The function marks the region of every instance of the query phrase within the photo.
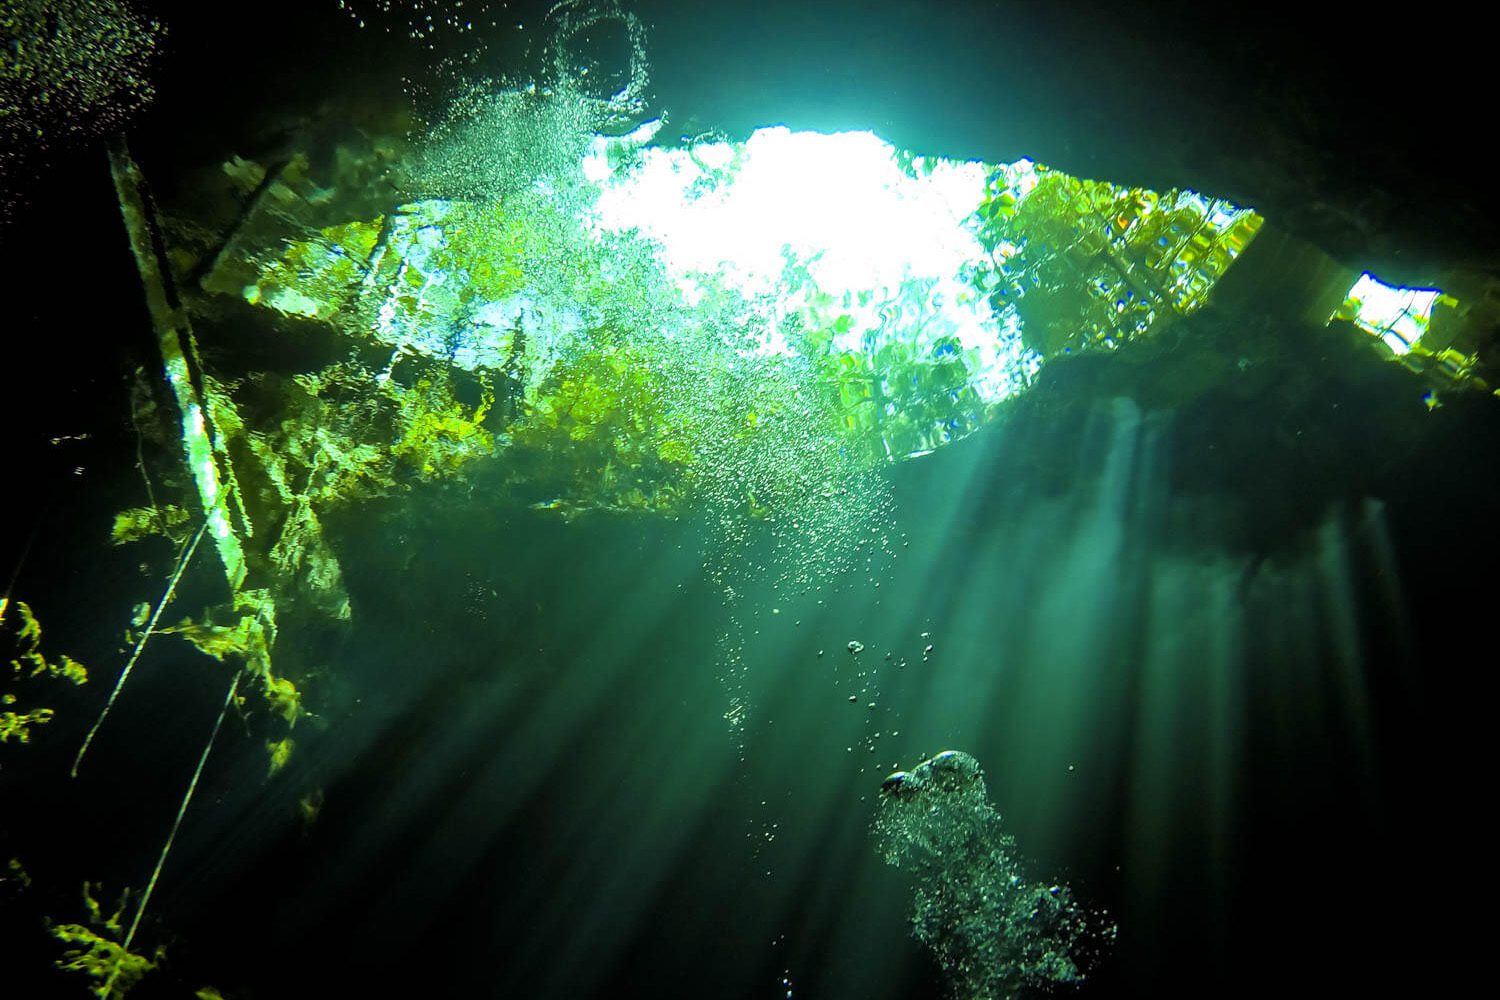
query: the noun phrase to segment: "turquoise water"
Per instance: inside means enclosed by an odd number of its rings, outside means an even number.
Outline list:
[[[637,235],[590,242],[563,179],[589,141],[667,115],[658,149],[694,149],[704,163],[770,124],[807,132],[861,131],[953,163],[1038,161],[1122,185],[1199,185],[1152,140],[1111,123],[1156,83],[1124,83],[1099,108],[1070,98],[1127,77],[1164,46],[1038,15],[943,17],[911,4],[711,10],[643,5],[639,21],[491,5],[426,37],[426,6],[263,12],[277,43],[233,44],[199,12],[171,9],[149,100],[121,111],[157,235],[131,248],[103,146],[117,119],[49,118],[49,150],[26,152],[3,241],[15,294],[3,413],[13,433],[4,547],[7,710],[56,709],[0,751],[1,935],[9,997],[69,997],[123,986],[111,941],[152,962],[130,997],[294,998],[406,990],[434,997],[987,997],[1055,990],[1085,996],[1308,994],[1445,982],[1427,955],[1461,951],[1470,934],[1450,915],[1478,856],[1470,804],[1487,682],[1470,646],[1484,619],[1495,536],[1494,399],[1432,384],[1379,356],[1358,330],[1296,319],[1286,285],[1243,290],[1138,339],[1037,361],[1015,326],[969,302],[1002,352],[932,333],[955,296],[870,310],[870,330],[926,352],[890,361],[850,300],[830,347],[814,335],[821,305],[728,294],[703,276],[691,303]],[[420,276],[426,298],[408,314],[396,284],[353,294],[318,284],[362,238],[392,251],[364,284]],[[875,423],[839,422],[869,408],[817,363],[868,348],[887,408]],[[150,315],[138,262],[159,253],[181,313]],[[93,979],[56,929],[73,924],[101,941]],[[1247,185],[1207,190],[1291,227]],[[87,665],[82,688],[37,670],[32,655]],[[132,672],[76,771],[77,753],[127,662]],[[117,514],[144,509],[145,538],[111,543]],[[889,238],[899,210],[882,207],[860,245]],[[176,384],[162,355],[168,327],[188,360]],[[454,94],[476,78],[491,82],[436,128]],[[250,566],[238,588],[224,552],[232,535]],[[1026,60],[998,65],[1010,37],[1034,39]],[[1080,82],[1060,72],[1081,52],[1100,68]],[[43,629],[38,641],[21,632],[23,600]],[[1235,91],[1213,76],[1202,102]]]

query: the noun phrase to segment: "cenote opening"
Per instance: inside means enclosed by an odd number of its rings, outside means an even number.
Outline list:
[[[1289,20],[1183,4],[1041,6],[1009,3],[323,0],[234,8],[124,0],[0,1],[0,244],[8,283],[2,375],[6,481],[0,574],[0,996],[281,1000],[335,996],[858,1000],[1444,994],[1480,974],[1481,804],[1498,531],[1495,195],[1457,136],[1483,131],[1481,30],[1439,10],[1441,53],[1369,17]]]

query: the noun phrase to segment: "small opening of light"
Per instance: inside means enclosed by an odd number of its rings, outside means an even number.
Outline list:
[[[1384,284],[1366,271],[1348,292],[1344,303],[1331,318],[1347,320],[1379,339],[1396,356],[1406,355],[1428,330],[1434,305],[1442,294],[1440,290],[1396,287]]]

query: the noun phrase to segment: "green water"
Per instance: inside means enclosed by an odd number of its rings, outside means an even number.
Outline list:
[[[1497,425],[1480,301],[1360,326],[1344,291],[1390,255],[1316,242],[1318,224],[1252,200],[1283,189],[1190,170],[1071,99],[1171,46],[966,3],[945,17],[917,4],[727,7],[323,4],[245,14],[278,40],[232,41],[199,10],[162,8],[161,24],[104,2],[5,8],[27,42],[7,48],[4,263],[12,285],[2,413],[10,437],[0,713],[0,995],[267,998],[342,996],[791,998],[1316,995],[1380,984],[1427,991],[1470,938],[1456,913],[1479,857],[1471,812],[1488,682],[1472,649],[1490,593]],[[1012,34],[1033,39],[1031,55],[997,61]],[[1137,83],[1098,101],[1140,108]],[[1450,266],[1460,300],[1480,279]],[[1069,52],[1098,66],[1071,83]],[[1429,285],[1416,264],[1391,283]]]

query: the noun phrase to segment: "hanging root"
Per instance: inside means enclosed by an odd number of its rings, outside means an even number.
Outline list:
[[[176,588],[200,541],[208,526],[206,520],[180,554],[165,591],[145,628],[139,636],[131,654],[117,681],[105,706],[89,731],[75,759],[70,772],[71,777],[77,777],[79,767],[95,736],[114,704],[133,668],[139,659],[149,638],[154,634],[161,615],[172,599]]]
[[[235,671],[223,704],[208,738],[203,747],[198,763],[182,800],[175,818],[147,884],[141,895],[138,906],[122,945],[120,956],[103,988],[103,995],[108,997],[121,968],[121,961],[130,951],[134,938],[164,867],[171,848],[201,777],[214,742],[230,707],[236,696],[240,673]]]

